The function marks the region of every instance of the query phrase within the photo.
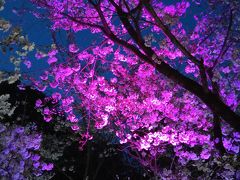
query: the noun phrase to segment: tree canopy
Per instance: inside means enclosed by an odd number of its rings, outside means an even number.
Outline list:
[[[155,178],[166,179],[187,179],[192,177],[225,178],[238,178],[240,134],[240,48],[239,40],[240,34],[240,1],[234,0],[188,1],[184,0],[173,2],[149,0],[31,0],[36,10],[28,11],[37,18],[50,20],[51,25],[50,29],[52,41],[50,48],[42,50],[38,47],[35,51],[35,59],[45,60],[50,65],[39,78],[28,76],[24,79],[30,81],[33,88],[46,93],[47,97],[38,99],[35,106],[43,115],[44,120],[49,123],[57,122],[56,116],[66,117],[67,127],[71,128],[73,134],[78,135],[80,149],[84,149],[87,144],[100,136],[113,137],[108,139],[110,144],[117,144],[120,150],[126,153],[152,172]],[[196,7],[201,7],[201,12],[192,12]],[[64,42],[60,36],[60,32],[65,32]],[[31,68],[31,62],[25,61],[26,67]],[[192,168],[197,168],[197,173],[193,172]],[[83,40],[88,36],[88,41]],[[232,161],[231,165],[227,162]]]

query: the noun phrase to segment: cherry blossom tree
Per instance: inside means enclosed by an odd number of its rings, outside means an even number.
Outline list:
[[[164,171],[160,166],[160,157],[167,156],[182,165],[203,160],[209,161],[213,157],[217,158],[224,154],[238,154],[240,133],[239,100],[240,83],[239,78],[240,61],[239,56],[239,10],[240,5],[238,1],[210,1],[206,3],[204,11],[193,16],[195,26],[191,29],[183,20],[187,13],[187,9],[202,2],[195,1],[191,2],[183,1],[168,5],[164,1],[134,0],[127,1],[123,0],[83,0],[79,1],[71,0],[31,0],[39,7],[45,9],[45,14],[34,12],[35,17],[41,18],[46,17],[52,21],[52,30],[54,46],[47,52],[38,52],[35,57],[39,59],[46,55],[50,69],[44,72],[39,80],[31,79],[36,88],[41,91],[51,88],[56,90],[50,97],[36,102],[36,107],[41,108],[47,122],[54,121],[54,115],[59,113],[66,114],[67,118],[72,124],[71,129],[81,134],[80,144],[82,148],[87,141],[92,139],[96,130],[105,130],[115,135],[126,151],[152,170],[156,177],[161,177]],[[95,37],[87,48],[82,48],[74,37],[87,32]],[[69,43],[66,49],[55,35],[59,29],[67,31],[67,36]],[[57,105],[53,108],[49,108],[44,105],[50,102]],[[173,162],[170,169],[176,168]]]
[[[233,54],[229,55],[231,47],[236,49],[237,32],[232,31],[238,24],[238,14],[237,7],[239,7],[238,2],[227,2],[217,1],[211,3],[216,7],[205,14],[201,17],[196,17],[197,24],[195,30],[191,33],[187,33],[179,19],[184,14],[191,3],[184,1],[171,5],[167,6],[156,1],[129,1],[131,2],[121,1],[117,2],[113,1],[81,1],[77,2],[73,1],[46,1],[44,0],[35,2],[40,6],[48,9],[49,13],[49,18],[54,22],[53,29],[62,28],[66,30],[72,29],[75,33],[89,28],[93,33],[98,33],[102,34],[104,40],[111,41],[103,56],[110,54],[107,50],[116,45],[126,49],[137,58],[150,64],[158,71],[199,98],[205,104],[210,108],[213,113],[219,116],[237,130],[239,130],[239,117],[230,106],[227,102],[227,97],[220,98],[214,91],[213,85],[209,82],[213,78],[215,67],[228,58],[232,58]],[[195,72],[195,76],[194,80],[176,70],[175,66],[179,64],[178,58],[184,59],[187,62],[186,73],[191,73]],[[217,8],[226,10],[224,17],[216,13]],[[218,20],[220,23],[212,27],[209,25],[213,22]],[[161,39],[157,39],[162,32],[166,38]],[[143,36],[150,33],[152,35],[150,39]],[[222,70],[227,73],[229,68]],[[163,50],[161,43],[165,43]],[[209,58],[209,51],[213,53]],[[147,33],[146,29],[151,31]],[[157,41],[155,44],[151,41]]]

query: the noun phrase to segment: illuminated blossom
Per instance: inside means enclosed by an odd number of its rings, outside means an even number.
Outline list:
[[[28,69],[31,68],[31,64],[32,66],[31,61],[27,60],[26,60],[25,59],[24,63]]]
[[[79,50],[77,46],[75,45],[77,44],[70,44],[69,47],[69,51],[73,53],[77,53]]]

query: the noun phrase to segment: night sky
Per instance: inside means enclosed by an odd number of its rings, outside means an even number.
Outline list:
[[[41,49],[43,47],[47,45],[49,46],[52,42],[51,31],[50,33],[51,22],[45,19],[39,19],[33,16],[31,12],[35,12],[40,11],[30,3],[29,0],[6,0],[4,11],[0,11],[0,16],[7,20],[11,22],[13,26],[18,26],[22,28],[24,34],[28,36],[30,42],[34,42],[37,48]],[[37,78],[43,71],[49,67],[45,60],[47,59],[42,59],[38,60],[34,57],[34,53],[27,57],[32,63],[32,67],[28,70],[24,64],[21,67],[22,72],[26,73],[32,76]],[[194,27],[195,23],[193,18],[193,14],[196,14],[204,11],[204,5],[199,6],[192,3],[190,7],[187,12],[186,16],[182,18],[183,25],[190,31]],[[79,45],[80,49],[85,49],[89,44],[92,40],[96,40],[98,38],[87,31],[85,31],[76,34],[75,39],[76,43]],[[4,55],[1,52],[0,57],[0,70],[4,70],[11,71],[12,67],[6,60],[9,58],[8,54]],[[66,37],[66,33],[62,31],[58,31],[57,34],[60,44],[67,47]],[[169,0],[165,0],[164,3],[169,4],[179,1]]]

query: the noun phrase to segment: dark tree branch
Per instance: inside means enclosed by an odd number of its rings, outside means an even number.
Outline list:
[[[129,34],[133,39],[138,46],[142,49],[143,49],[146,54],[146,46],[144,45],[144,41],[142,37],[141,38],[141,34],[135,30],[128,19],[128,14],[126,13],[121,9],[120,8],[113,0],[110,0],[110,1],[115,8],[118,15],[125,28],[126,28]],[[138,26],[137,24],[136,26]]]
[[[206,72],[206,70],[203,63],[203,59],[201,59],[201,65],[199,67],[200,75],[201,79],[201,83],[205,92],[208,92],[209,90],[208,86],[208,82]]]
[[[233,17],[232,10],[230,10],[230,18],[228,27],[226,36],[225,37],[222,47],[218,56],[215,60],[212,67],[213,68],[216,66],[219,60],[220,59],[221,59],[224,54],[225,54],[227,49],[229,49],[225,46],[227,46],[227,42],[229,38],[230,34],[233,21]]]
[[[213,121],[213,136],[215,140],[218,139],[218,142],[214,141],[216,147],[220,153],[222,155],[226,153],[226,151],[223,145],[222,138],[221,121],[220,117],[216,114],[214,114]],[[212,69],[208,69],[207,72],[208,75],[210,80],[211,80],[212,87],[213,89],[213,93],[219,97],[220,99],[219,92],[219,87],[217,83],[212,80],[213,78],[213,74]]]
[[[149,1],[143,0],[143,3],[146,9],[149,13],[154,19],[156,23],[159,27],[164,33],[171,41],[174,45],[176,45],[179,50],[190,60],[199,67],[201,65],[200,61],[189,52],[179,41],[172,33],[170,29],[166,26],[158,16],[154,9],[153,8],[150,4]]]
[[[213,122],[213,130],[214,142],[216,147],[222,156],[223,155],[227,152],[226,151],[223,145],[222,136],[221,123],[220,118],[216,115],[214,115]],[[217,142],[215,141],[218,140]]]

